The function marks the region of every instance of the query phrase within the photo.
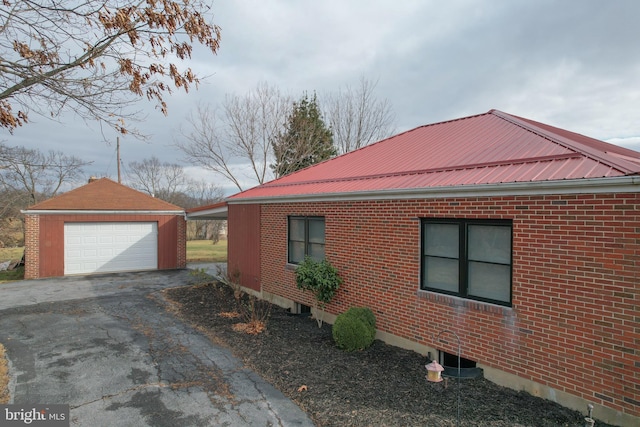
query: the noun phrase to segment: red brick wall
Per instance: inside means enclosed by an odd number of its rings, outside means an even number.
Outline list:
[[[317,215],[326,217],[326,256],[339,271],[345,282],[328,310],[336,315],[353,305],[368,306],[375,311],[379,329],[418,343],[456,353],[456,347],[435,345],[432,334],[444,329],[452,329],[461,337],[463,357],[551,387],[628,414],[640,417],[640,223],[640,193],[625,194],[480,197],[428,200],[330,202],[262,205],[261,224],[261,273],[263,290],[309,305],[313,299],[296,289],[293,270],[287,267],[287,215]],[[509,308],[466,300],[419,290],[420,260],[420,220],[425,217],[512,219],[513,223],[513,306]]]
[[[186,246],[187,238],[186,229],[187,231],[187,223],[185,217],[176,217],[177,227],[177,259],[176,268],[186,268],[187,262]]]
[[[64,222],[158,222],[158,269],[167,269],[184,268],[186,264],[186,227],[183,216],[167,215],[123,215],[67,214],[65,215],[26,215],[25,254],[35,254],[26,258],[25,275],[26,279],[62,276],[64,275]]]
[[[40,234],[39,229],[39,215],[25,215],[25,271],[24,275],[25,279],[32,279],[39,278],[39,238]]]

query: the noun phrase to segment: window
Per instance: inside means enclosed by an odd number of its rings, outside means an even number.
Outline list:
[[[306,255],[316,260],[320,260],[324,259],[325,249],[325,221],[323,217],[295,217],[291,216],[288,222],[288,262],[297,264],[303,261]]]
[[[465,297],[471,299],[496,303],[511,306],[511,273],[512,227],[511,221],[497,220],[462,220],[422,219],[421,276],[421,288],[427,290]]]

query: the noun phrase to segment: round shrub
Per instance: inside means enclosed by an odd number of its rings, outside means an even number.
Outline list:
[[[361,350],[370,346],[373,342],[375,338],[375,317],[369,308],[351,308],[337,317],[332,329],[333,338],[339,348],[349,351]]]
[[[376,319],[374,314],[370,308],[366,307],[351,307],[347,312],[354,316],[359,318],[373,328],[375,333],[376,323]]]

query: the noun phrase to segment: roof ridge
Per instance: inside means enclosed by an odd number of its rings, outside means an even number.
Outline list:
[[[625,174],[638,173],[638,169],[632,167],[628,164],[633,162],[621,158],[619,162],[601,155],[600,153],[606,154],[606,152],[597,149],[575,140],[572,140],[549,130],[544,129],[534,124],[538,122],[531,120],[526,120],[492,108],[489,113],[499,118],[511,123],[550,141],[572,151],[577,152],[584,156],[613,168]],[[578,134],[585,138],[594,139],[584,135]],[[554,129],[555,127],[548,125],[544,125]],[[607,143],[603,141],[595,140],[601,143]]]
[[[554,160],[568,160],[583,157],[578,153],[565,153],[563,154],[550,155],[516,159],[512,159],[478,163],[473,164],[444,166],[435,168],[412,170],[366,175],[337,178],[333,178],[299,181],[292,183],[276,183],[273,181],[262,186],[265,188],[284,187],[320,183],[354,181],[359,180],[422,174],[450,171],[481,168],[517,164],[521,164],[536,163]]]
[[[451,119],[433,123],[417,126],[399,133],[395,134],[353,150],[308,166],[303,169],[298,170],[284,176],[275,179],[267,183],[260,184],[251,188],[242,191],[236,194],[241,194],[253,188],[265,186],[297,173],[304,170],[308,170],[314,168],[334,159],[350,155],[360,151],[392,139],[400,137],[405,134],[412,132],[419,129],[424,128],[470,119],[490,114],[493,110],[488,111],[490,112],[481,113],[459,118]],[[282,184],[283,186],[288,184]]]

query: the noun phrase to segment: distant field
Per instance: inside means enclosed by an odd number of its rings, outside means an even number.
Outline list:
[[[227,262],[227,240],[222,240],[215,245],[213,245],[211,240],[193,240],[187,242],[187,262]]]
[[[13,261],[17,261],[21,259],[24,251],[24,247],[19,247],[17,248],[0,248],[0,263],[9,260]]]

